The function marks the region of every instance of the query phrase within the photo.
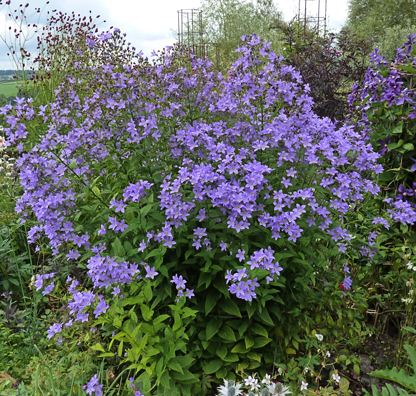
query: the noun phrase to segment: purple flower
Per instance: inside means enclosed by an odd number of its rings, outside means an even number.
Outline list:
[[[230,293],[236,295],[236,297],[242,299],[246,301],[252,301],[256,296],[256,295],[255,291],[258,286],[260,286],[256,279],[251,279],[247,280],[244,280],[231,284],[228,289]]]
[[[47,295],[51,293],[54,290],[55,284],[53,281],[47,286],[46,286],[42,292],[42,295],[46,296]]]
[[[88,37],[87,36],[86,42],[89,48],[92,49],[96,44],[96,40],[94,38]]]
[[[145,264],[144,267],[146,272],[145,277],[146,278],[151,279],[153,280],[158,274],[154,267],[148,266],[150,265]]]
[[[198,213],[197,218],[200,221],[204,221],[202,220],[206,219],[206,210],[204,209],[200,209]]]
[[[62,323],[56,323],[52,325],[51,325],[48,330],[47,333],[47,338],[50,339],[54,337],[54,336],[62,331]]]
[[[239,261],[242,262],[245,260],[245,251],[242,249],[238,249],[238,251],[236,255],[236,259],[237,257]]]
[[[117,219],[113,217],[109,217],[109,228],[116,232],[124,232],[128,227],[128,226],[124,220],[117,220]]]
[[[182,275],[179,275],[179,276],[175,274],[172,278],[171,281],[171,283],[174,283],[177,289],[185,289],[187,281],[184,279]]]
[[[103,386],[99,383],[99,379],[96,373],[88,382],[83,388],[86,391],[87,395],[103,396]]]
[[[390,226],[387,220],[383,218],[378,216],[373,218],[372,223],[373,224],[377,225],[378,224],[382,225],[384,228],[389,229],[390,227]]]
[[[102,296],[100,295],[98,298],[98,302],[94,311],[94,315],[96,318],[102,314],[106,312],[109,307],[108,305]]]
[[[53,290],[55,286],[54,282],[52,280],[49,284],[45,285],[45,281],[47,281],[55,276],[55,273],[50,273],[46,274],[40,274],[36,275],[34,282],[35,289],[38,291],[42,290],[42,294],[45,296],[51,293]]]
[[[67,258],[70,260],[77,260],[81,255],[78,250],[70,249],[67,255]]]
[[[221,241],[219,246],[220,246],[221,251],[225,252],[227,249],[228,248],[227,243],[226,243],[223,241]]]
[[[114,211],[120,213],[124,213],[126,206],[126,205],[123,201],[119,200],[116,200],[114,199],[110,201],[110,207],[114,209]]]
[[[130,183],[129,186],[124,189],[123,196],[125,201],[139,202],[144,196],[147,190],[151,188],[153,184],[146,181],[141,180],[136,183]]]
[[[147,247],[147,243],[145,241],[141,241],[139,245],[138,250],[139,252],[143,252]]]
[[[349,291],[351,289],[352,285],[352,280],[350,276],[345,276],[344,280],[342,282],[341,286],[342,290]]]

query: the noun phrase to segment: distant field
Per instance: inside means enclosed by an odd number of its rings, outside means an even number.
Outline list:
[[[12,96],[16,96],[18,91],[19,86],[22,84],[22,81],[0,81],[0,95],[2,94],[8,97]]]

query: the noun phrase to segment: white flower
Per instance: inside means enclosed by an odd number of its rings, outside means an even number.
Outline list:
[[[323,335],[318,333],[316,333],[315,336],[318,340],[318,341],[322,341],[323,339]]]
[[[261,382],[262,384],[269,385],[271,384],[271,376],[268,374],[267,373]]]
[[[325,356],[329,358],[331,355],[331,354],[328,350],[325,355]]]
[[[251,390],[255,390],[259,388],[258,380],[257,379],[252,377],[253,376],[249,376],[248,378],[244,380],[245,385],[251,388],[249,389]]]
[[[308,383],[304,381],[301,382],[300,391],[304,391],[307,390],[308,386]]]
[[[341,378],[338,373],[333,373],[332,375],[332,379],[337,383],[339,383]]]
[[[278,383],[273,383],[269,385],[268,385],[267,389],[270,394],[276,396],[283,396],[290,395],[291,393],[290,389],[286,386],[285,387],[282,383],[276,382]]]
[[[241,384],[237,382],[224,380],[224,385],[223,385],[218,388],[218,392],[219,392],[217,396],[227,396],[230,394],[234,394],[232,395],[238,396],[242,394]]]
[[[410,270],[414,270],[415,269],[412,263],[412,262],[409,261],[406,265],[406,267]]]

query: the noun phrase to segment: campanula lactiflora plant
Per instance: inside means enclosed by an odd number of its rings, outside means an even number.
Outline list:
[[[62,337],[74,323],[87,329],[94,324],[102,329],[101,342],[93,348],[121,364],[127,364],[145,392],[171,390],[183,395],[209,388],[213,373],[219,378],[231,378],[235,372],[271,365],[275,358],[298,353],[302,334],[317,326],[316,312],[323,322],[333,308],[343,312],[353,280],[343,255],[353,246],[354,236],[346,221],[350,213],[380,192],[375,179],[383,170],[366,134],[349,125],[337,126],[327,118],[319,118],[312,110],[313,102],[300,75],[257,36],[243,36],[238,58],[225,75],[218,73],[208,60],[195,59],[175,48],[167,48],[152,62],[139,55],[124,62],[106,62],[113,57],[99,55],[116,49],[120,31],[116,29],[99,34],[89,33],[68,73],[49,104],[38,106],[30,99],[18,99],[0,110],[8,145],[16,147],[22,192],[16,208],[24,221],[36,221],[27,234],[31,243],[39,247],[47,244],[52,255],[62,259],[53,274],[38,274],[35,285],[43,294],[54,293],[56,277],[67,290],[67,308],[61,322],[50,326],[48,338]]]

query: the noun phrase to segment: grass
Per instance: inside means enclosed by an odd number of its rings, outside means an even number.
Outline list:
[[[21,80],[14,80],[10,81],[0,81],[0,95],[5,95],[6,97],[15,96],[17,95],[19,87],[24,82]]]

